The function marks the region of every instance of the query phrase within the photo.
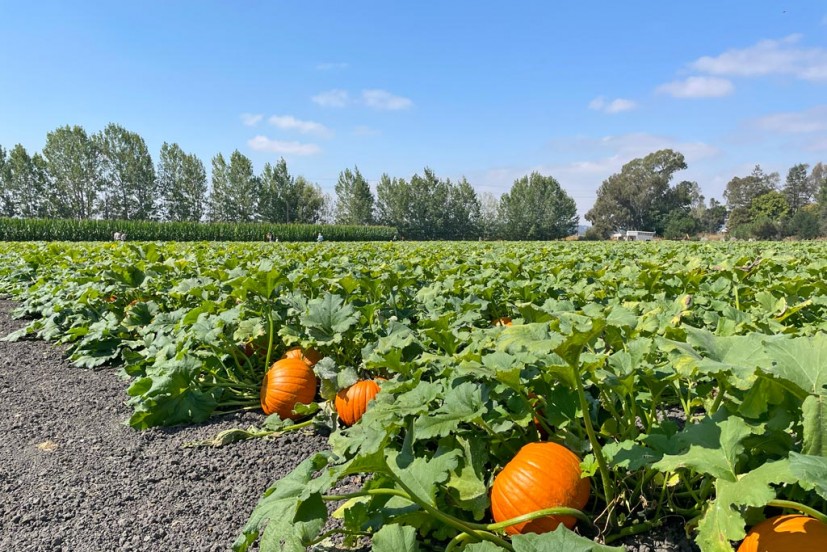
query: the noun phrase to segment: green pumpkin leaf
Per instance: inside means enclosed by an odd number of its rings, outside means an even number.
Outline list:
[[[416,539],[416,529],[411,526],[404,526],[397,524],[389,524],[382,527],[372,538],[371,542],[373,552],[418,552],[420,549]]]

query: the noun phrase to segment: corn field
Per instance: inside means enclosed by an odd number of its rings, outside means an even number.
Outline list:
[[[168,222],[138,221],[54,219],[30,219],[0,218],[0,241],[111,241],[116,232],[125,233],[127,239],[145,241],[265,241],[268,233],[280,241],[298,242],[316,240],[318,233],[322,234],[325,241],[379,241],[392,239],[396,233],[395,228],[383,226],[360,226],[292,224]]]

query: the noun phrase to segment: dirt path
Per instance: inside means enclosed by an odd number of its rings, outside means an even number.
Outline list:
[[[109,551],[120,550],[197,551],[228,550],[265,488],[313,451],[324,448],[325,437],[310,435],[285,437],[277,441],[255,440],[220,448],[181,448],[182,443],[212,437],[220,430],[259,423],[264,416],[252,414],[238,415],[199,426],[137,432],[123,423],[129,415],[123,383],[112,370],[90,371],[72,367],[51,344],[34,341],[14,343],[0,342],[0,550],[31,551]],[[7,315],[13,303],[0,300],[0,337],[22,326]]]

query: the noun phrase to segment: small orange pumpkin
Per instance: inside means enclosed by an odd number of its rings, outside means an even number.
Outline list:
[[[260,393],[260,400],[263,411],[268,415],[275,413],[282,418],[296,419],[300,417],[293,409],[297,403],[307,404],[313,401],[316,391],[316,378],[311,368],[304,361],[297,359],[282,359],[272,364],[264,377]]]
[[[776,516],[765,520],[752,528],[738,548],[738,552],[789,552],[820,551],[827,550],[827,525],[813,518],[797,514]]]
[[[502,318],[495,319],[492,323],[493,326],[511,326],[512,324],[512,319],[509,317],[500,317]]]
[[[368,408],[368,404],[377,394],[381,389],[375,380],[361,380],[349,387],[338,392],[335,401],[335,408],[340,419],[345,425],[350,426],[354,424],[361,418]]]
[[[491,493],[491,506],[495,522],[500,522],[539,510],[556,507],[566,507],[582,509],[588,501],[590,493],[590,484],[588,479],[581,478],[580,459],[566,447],[552,442],[525,444],[520,450],[495,478]],[[507,534],[543,533],[555,530],[561,523],[570,529],[576,524],[576,518],[569,516],[548,516],[510,526],[505,529]]]
[[[295,347],[288,350],[282,358],[286,359],[290,358],[302,360],[311,368],[323,358],[319,352],[311,348],[303,350],[299,347]]]

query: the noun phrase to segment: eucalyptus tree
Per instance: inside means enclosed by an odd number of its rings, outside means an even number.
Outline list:
[[[724,193],[724,197],[730,210],[742,208],[749,209],[754,199],[760,196],[776,189],[780,181],[779,173],[765,173],[760,165],[756,165],[751,174],[745,177],[733,177],[727,185]]]
[[[629,229],[662,231],[671,210],[675,208],[675,199],[681,195],[670,188],[670,183],[675,173],[687,167],[683,154],[665,148],[641,158],[634,159],[623,166],[620,172],[612,175],[602,183],[597,192],[597,199],[585,218],[592,223],[596,231],[605,236],[617,229]]]
[[[814,199],[818,189],[813,185],[813,181],[808,177],[808,164],[797,164],[789,169],[782,192],[788,204],[791,214],[794,214],[804,206],[811,203]]]

